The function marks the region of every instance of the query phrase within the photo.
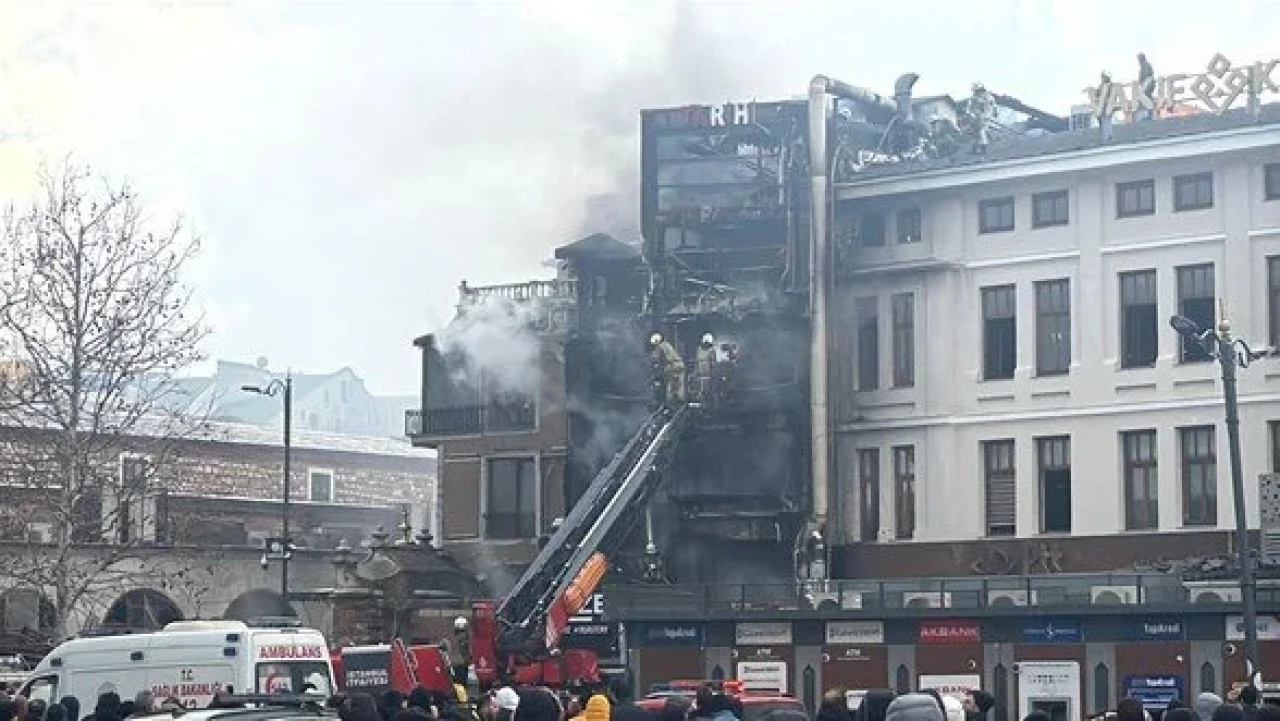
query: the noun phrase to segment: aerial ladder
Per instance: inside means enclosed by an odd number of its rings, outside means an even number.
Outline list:
[[[691,412],[687,404],[655,410],[629,441],[598,474],[523,575],[497,607],[490,601],[477,602],[473,607],[472,648],[476,678],[484,685],[503,679],[552,685],[574,681],[596,680],[595,655],[588,650],[559,651],[559,641],[570,621],[593,595],[610,566],[610,560],[620,549],[659,483],[664,463],[670,456]]]

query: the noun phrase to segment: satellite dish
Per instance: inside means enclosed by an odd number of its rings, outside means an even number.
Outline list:
[[[267,369],[268,365],[268,358],[265,356],[259,356],[256,361],[256,367],[262,370]]]

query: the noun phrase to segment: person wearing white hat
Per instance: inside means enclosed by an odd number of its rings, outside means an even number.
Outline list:
[[[665,339],[661,333],[654,332],[650,337],[649,342],[650,351],[664,378],[664,400],[669,405],[676,405],[683,404],[686,398],[685,379],[685,366],[684,361],[669,340]]]

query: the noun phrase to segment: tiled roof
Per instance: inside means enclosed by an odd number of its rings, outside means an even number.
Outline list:
[[[1259,125],[1280,125],[1280,104],[1263,105],[1257,120],[1244,108],[1236,109],[1221,115],[1209,113],[1144,122],[1113,124],[1112,140],[1104,142],[1098,127],[1036,136],[1016,136],[997,139],[990,144],[985,154],[975,154],[963,151],[953,156],[871,166],[858,173],[850,183],[858,183],[875,178],[894,177],[920,172],[977,166],[987,163],[1031,158],[1087,150],[1095,148],[1128,145],[1175,137],[1217,132]]]

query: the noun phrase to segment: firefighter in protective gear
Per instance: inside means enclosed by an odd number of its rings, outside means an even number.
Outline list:
[[[466,617],[458,616],[454,621],[454,637],[450,650],[450,660],[455,683],[464,685],[468,682],[471,659],[471,640]]]
[[[686,395],[685,386],[685,365],[683,360],[672,344],[659,333],[653,333],[649,340],[650,351],[664,380],[664,390],[665,402],[670,405],[677,405],[685,402]]]
[[[695,375],[697,386],[698,400],[704,404],[710,404],[713,400],[713,383],[715,370],[716,354],[714,343],[714,337],[708,333],[703,335],[695,353]]]

